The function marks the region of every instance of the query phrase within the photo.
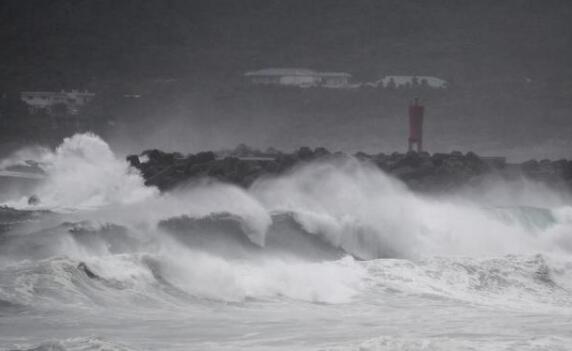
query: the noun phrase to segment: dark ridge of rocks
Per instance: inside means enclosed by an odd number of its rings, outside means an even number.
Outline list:
[[[449,153],[438,153],[416,152],[384,154],[368,154],[361,152],[354,154],[355,158],[375,165],[387,173],[401,180],[413,190],[423,192],[439,192],[453,190],[462,186],[478,183],[488,175],[496,175],[503,179],[528,178],[552,185],[561,186],[572,189],[572,160],[542,161],[531,160],[520,164],[508,164],[501,158],[483,158],[472,152],[464,154],[458,151]],[[217,155],[213,152],[202,152],[185,156],[179,153],[167,153],[156,149],[144,151],[141,155],[131,155],[126,158],[130,164],[141,172],[148,186],[156,186],[162,191],[167,191],[194,179],[210,178],[248,188],[257,178],[269,175],[279,175],[300,164],[311,161],[343,158],[349,156],[342,153],[332,153],[324,148],[311,149],[305,146],[292,153],[283,153],[273,150],[272,154],[247,149],[240,145],[235,151]]]

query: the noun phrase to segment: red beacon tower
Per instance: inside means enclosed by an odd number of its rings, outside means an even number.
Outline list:
[[[414,144],[416,146],[417,152],[423,152],[423,126],[424,110],[424,106],[419,104],[417,97],[412,105],[409,106],[409,127],[408,150],[413,151]]]

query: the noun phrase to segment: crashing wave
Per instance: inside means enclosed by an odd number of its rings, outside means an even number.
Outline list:
[[[527,207],[518,201],[498,203],[464,198],[419,196],[373,166],[351,159],[307,164],[281,176],[261,179],[248,189],[215,182],[197,182],[170,194],[159,194],[156,189],[145,187],[141,176],[113,154],[107,144],[95,136],[89,134],[70,137],[54,152],[43,156],[42,164],[49,178],[38,193],[41,203],[58,212],[30,223],[21,223],[1,234],[0,259],[2,266],[0,283],[2,306],[22,306],[72,301],[82,305],[104,305],[119,302],[131,307],[136,300],[151,305],[181,305],[192,299],[240,302],[256,299],[290,299],[326,303],[345,303],[372,290],[382,294],[398,291],[487,304],[505,295],[512,303],[519,299],[568,306],[570,297],[569,266],[556,266],[551,258],[572,253],[572,207],[551,197]],[[25,204],[23,208],[34,209],[38,207]]]
[[[435,257],[415,262],[407,260],[377,260],[366,262],[370,284],[376,288],[385,291],[450,298],[475,304],[495,305],[502,308],[518,308],[525,309],[532,308],[533,304],[548,304],[570,312],[572,308],[572,261],[557,259],[547,259],[544,255],[524,256],[509,255],[501,257],[480,258],[458,257]]]
[[[49,341],[41,343],[38,345],[30,345],[26,346],[22,345],[15,346],[9,351],[133,351],[136,349],[99,337],[79,337],[75,338],[72,338],[54,341]]]
[[[53,152],[43,150],[38,156],[37,163],[46,174],[46,179],[35,188],[33,193],[26,194],[22,198],[7,202],[9,206],[17,208],[37,208],[61,211],[71,211],[79,209],[87,209],[120,203],[131,203],[140,201],[150,197],[157,193],[157,189],[145,187],[142,177],[130,167],[127,161],[117,158],[106,143],[98,136],[89,134],[77,134],[72,137],[64,139],[63,143]],[[28,200],[31,195],[38,199],[32,204]]]
[[[451,350],[462,351],[487,350],[509,351],[516,350],[528,351],[553,350],[563,351],[568,349],[568,347],[572,342],[572,338],[552,337],[534,337],[522,339],[523,338],[500,338],[496,339],[489,337],[481,337],[477,334],[473,338],[468,339],[463,335],[452,335],[442,335],[430,337],[403,337],[383,336],[375,338],[359,343],[359,345],[344,347],[338,347],[327,349],[331,351],[386,351],[403,350],[420,351],[424,350],[439,351],[447,351]]]

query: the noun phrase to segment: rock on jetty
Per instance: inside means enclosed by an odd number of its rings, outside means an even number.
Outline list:
[[[387,173],[401,180],[413,190],[425,192],[439,192],[453,190],[462,186],[480,182],[485,176],[493,174],[505,178],[524,177],[572,189],[572,161],[568,160],[551,161],[547,160],[537,161],[533,160],[518,164],[508,164],[502,159],[482,158],[472,152],[464,154],[458,151],[432,154],[425,152],[416,152],[384,154],[368,154],[359,152],[352,156],[342,153],[332,153],[324,148],[311,149],[306,146],[292,153],[273,152],[267,153],[246,151],[217,154],[213,152],[202,152],[185,156],[179,153],[168,153],[158,150],[148,150],[139,155],[131,155],[126,158],[131,165],[140,171],[148,186],[155,186],[164,192],[194,179],[209,178],[246,187],[250,186],[255,180],[263,176],[281,174],[300,164],[312,161],[354,157],[364,162],[372,163]]]

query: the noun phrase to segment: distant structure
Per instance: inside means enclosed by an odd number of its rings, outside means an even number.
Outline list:
[[[318,72],[313,70],[302,68],[268,68],[259,70],[247,72],[243,75],[248,78],[252,84],[263,85],[293,86],[303,88],[314,87],[337,88],[343,88],[348,87],[351,78],[351,74],[343,72]]]
[[[419,104],[417,97],[412,105],[409,106],[409,127],[408,150],[413,152],[413,147],[415,144],[418,153],[423,151],[423,126],[424,110],[424,106]]]
[[[320,79],[316,71],[302,68],[269,68],[245,73],[245,76],[248,77],[253,84],[274,85],[309,87],[319,85]]]
[[[320,81],[320,85],[327,88],[343,88],[348,86],[352,77],[350,74],[343,72],[319,72]]]
[[[394,88],[407,87],[413,87],[417,86],[438,89],[442,89],[447,88],[448,84],[446,80],[431,76],[419,76],[397,75],[388,75],[383,78],[377,82],[378,86],[380,84],[387,88],[394,87]]]
[[[73,115],[77,114],[82,106],[83,106],[89,102],[94,98],[95,94],[87,91],[80,91],[76,90],[66,91],[59,91],[61,92],[37,91],[32,91],[22,92],[20,95],[21,100],[27,104],[31,113],[34,113],[42,110],[51,113],[55,113],[58,105],[65,110],[61,111]]]

